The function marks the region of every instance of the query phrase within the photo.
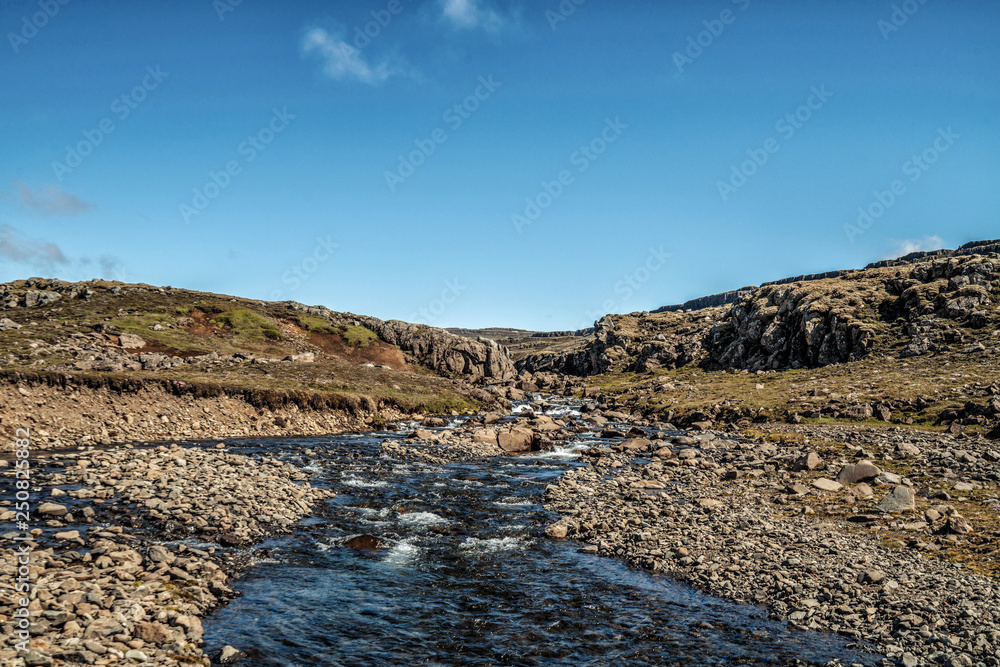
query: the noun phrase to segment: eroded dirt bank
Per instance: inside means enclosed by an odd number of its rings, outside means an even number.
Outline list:
[[[400,419],[405,413],[390,402],[359,396],[325,396],[301,392],[269,391],[194,385],[166,380],[153,379],[144,381],[103,378],[86,379],[55,375],[13,374],[0,378],[0,438],[6,441],[3,451],[11,450],[16,428],[31,428],[33,449],[44,450],[83,445],[131,442],[140,440],[161,441],[256,436],[302,436],[366,429],[369,425]]]

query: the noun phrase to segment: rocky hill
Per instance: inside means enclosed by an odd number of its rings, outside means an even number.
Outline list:
[[[574,350],[540,350],[518,362],[518,369],[530,372],[557,372],[583,376],[609,372],[638,372],[697,363],[709,369],[772,370],[825,366],[864,358],[877,351],[907,357],[929,354],[953,347],[975,349],[990,344],[1000,322],[1000,240],[969,243],[959,249],[912,254],[900,259],[874,264],[864,269],[797,277],[688,303],[731,303],[692,310],[669,307],[656,312],[606,316],[596,323],[594,335],[579,340]]]
[[[214,414],[220,397],[235,398],[252,411],[268,411],[267,428],[287,433],[289,415],[274,410],[338,411],[367,419],[408,412],[447,412],[496,405],[497,397],[472,383],[499,382],[514,376],[514,367],[505,349],[489,340],[473,341],[431,327],[379,320],[291,302],[265,302],[175,288],[102,281],[76,283],[34,278],[0,285],[0,429],[8,430],[12,408],[37,387],[44,393],[54,388],[107,395],[93,406],[102,415],[108,402],[132,405],[128,398],[145,391],[157,393],[156,403],[173,404],[170,395],[210,401],[199,407]],[[157,437],[170,435],[169,429],[159,433],[169,415],[158,414],[143,433]],[[300,420],[300,431],[319,432],[333,423],[320,419],[313,427]],[[225,419],[191,418],[189,422],[210,425],[214,419],[221,430]],[[56,403],[44,402],[35,410],[37,419]],[[128,430],[118,423],[120,415],[107,417],[114,430]],[[57,410],[44,419],[70,418]],[[7,396],[16,387],[27,394]],[[83,419],[77,431],[87,430]]]

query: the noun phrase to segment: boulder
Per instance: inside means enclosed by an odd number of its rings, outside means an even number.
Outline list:
[[[852,484],[871,481],[878,477],[883,472],[869,460],[862,460],[854,464],[850,464],[842,468],[837,477],[837,481],[843,484]]]
[[[169,627],[157,622],[144,622],[136,624],[133,634],[136,638],[141,639],[145,642],[160,645],[171,643],[174,641],[174,633]]]
[[[27,290],[24,297],[24,303],[25,307],[32,307],[48,305],[60,299],[61,295],[57,292],[49,291]]]
[[[815,451],[809,451],[798,458],[793,465],[793,471],[815,470],[823,461]]]
[[[219,654],[218,662],[222,664],[231,664],[238,661],[248,655],[228,645],[223,647]]]
[[[500,432],[497,437],[498,445],[505,451],[509,453],[518,453],[530,451],[536,435],[532,431],[523,428],[515,427],[509,432]]]
[[[358,535],[345,542],[343,546],[347,548],[367,551],[380,549],[386,546],[384,542],[378,538],[370,535]]]
[[[498,434],[492,431],[483,429],[474,432],[472,436],[472,443],[490,444],[497,445],[498,443]]]
[[[632,452],[643,452],[648,451],[651,445],[651,441],[645,438],[635,438],[624,442],[619,446],[621,451]]]
[[[896,487],[888,494],[876,505],[875,509],[880,512],[891,513],[901,512],[915,509],[915,495],[912,488],[900,485]]]
[[[164,563],[169,564],[173,563],[176,558],[173,553],[164,546],[160,545],[154,545],[149,547],[147,555],[150,561],[157,563]]]
[[[554,539],[565,539],[568,534],[568,526],[564,523],[556,523],[550,525],[545,528],[545,534]]]
[[[834,492],[838,491],[842,488],[842,484],[826,478],[818,478],[811,483],[813,487],[823,491]]]
[[[62,516],[67,514],[67,508],[63,505],[47,502],[40,504],[37,510],[38,514],[54,516]]]
[[[146,341],[141,337],[135,334],[127,332],[119,333],[119,341],[122,347],[130,349],[141,348],[146,347]]]

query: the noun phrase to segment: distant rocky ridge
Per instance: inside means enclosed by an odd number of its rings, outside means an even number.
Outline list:
[[[734,303],[742,296],[762,287],[839,277],[859,270],[849,269],[797,276],[763,283],[759,287],[749,286],[734,290],[692,299],[681,304],[665,306],[649,312],[656,313],[695,310],[726,305]],[[881,268],[909,264],[928,259],[976,254],[1000,253],[1000,239],[966,243],[955,250],[918,251],[893,259],[884,260],[868,264],[865,269]],[[567,335],[564,331],[552,335]],[[547,334],[533,334],[539,336]]]
[[[712,369],[770,370],[821,366],[863,358],[877,348],[905,357],[932,353],[953,346],[976,346],[969,331],[997,328],[999,319],[996,305],[1000,298],[1000,240],[967,243],[958,249],[911,254],[897,260],[874,263],[861,270],[838,271],[795,277],[699,299],[647,313],[606,316],[596,323],[595,334],[581,341],[577,349],[535,353],[518,362],[518,369],[527,372],[552,372],[586,376],[611,371],[637,372],[696,363]]]

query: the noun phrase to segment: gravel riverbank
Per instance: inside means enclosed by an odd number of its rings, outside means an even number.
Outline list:
[[[216,553],[216,547],[191,548],[175,541],[185,537],[232,547],[246,546],[268,535],[287,532],[330,493],[309,486],[306,472],[271,459],[257,460],[227,452],[222,444],[210,448],[172,445],[138,449],[133,447],[52,454],[47,471],[33,475],[36,492],[44,490],[33,507],[33,542],[25,543],[31,552],[28,567],[32,584],[28,653],[16,650],[18,619],[13,616],[23,594],[14,591],[19,567],[15,549],[5,549],[0,567],[0,625],[7,640],[0,650],[0,662],[11,667],[68,664],[106,665],[143,663],[157,665],[204,664],[201,618],[233,595],[227,584],[231,575],[245,564],[249,554],[239,549]],[[0,522],[14,521],[13,510],[1,508]]]
[[[580,539],[587,551],[625,559],[636,565],[691,583],[695,587],[730,599],[769,606],[773,616],[801,629],[829,630],[871,644],[898,665],[1000,666],[1000,584],[960,564],[939,558],[942,549],[968,553],[983,545],[971,566],[996,563],[996,525],[962,516],[965,507],[978,506],[988,515],[996,502],[994,443],[916,433],[796,428],[798,437],[778,436],[776,442],[729,439],[710,433],[672,438],[669,444],[639,438],[592,449],[590,466],[570,471],[547,489],[546,506],[564,517],[546,530],[551,537]],[[875,450],[855,452],[832,437],[854,440]],[[892,467],[911,470],[910,477],[887,471]],[[823,444],[809,443],[808,432]]]
[[[589,407],[580,414],[543,415],[525,411],[512,420],[496,413],[473,418],[453,428],[447,419],[429,418],[406,436],[381,443],[384,453],[441,463],[530,453],[581,440],[591,445],[582,452],[587,465],[568,471],[545,491],[545,507],[563,516],[546,531],[552,539],[578,539],[586,552],[619,558],[725,598],[769,607],[772,616],[798,629],[836,632],[887,655],[886,665],[1000,666],[1000,589],[996,577],[1000,508],[997,487],[1000,446],[990,440],[892,429],[778,425],[751,432],[704,432],[679,436],[668,424],[626,424],[624,415]],[[0,626],[9,640],[0,650],[3,665],[206,664],[200,619],[232,597],[229,581],[251,557],[248,547],[268,535],[289,532],[332,493],[308,485],[309,472],[269,458],[253,458],[228,452],[224,445],[174,445],[51,452],[34,472],[30,621],[31,654],[16,652],[18,555],[7,548],[0,566]],[[15,520],[10,504],[0,507],[0,522]],[[14,477],[9,462],[0,462],[4,475]]]

